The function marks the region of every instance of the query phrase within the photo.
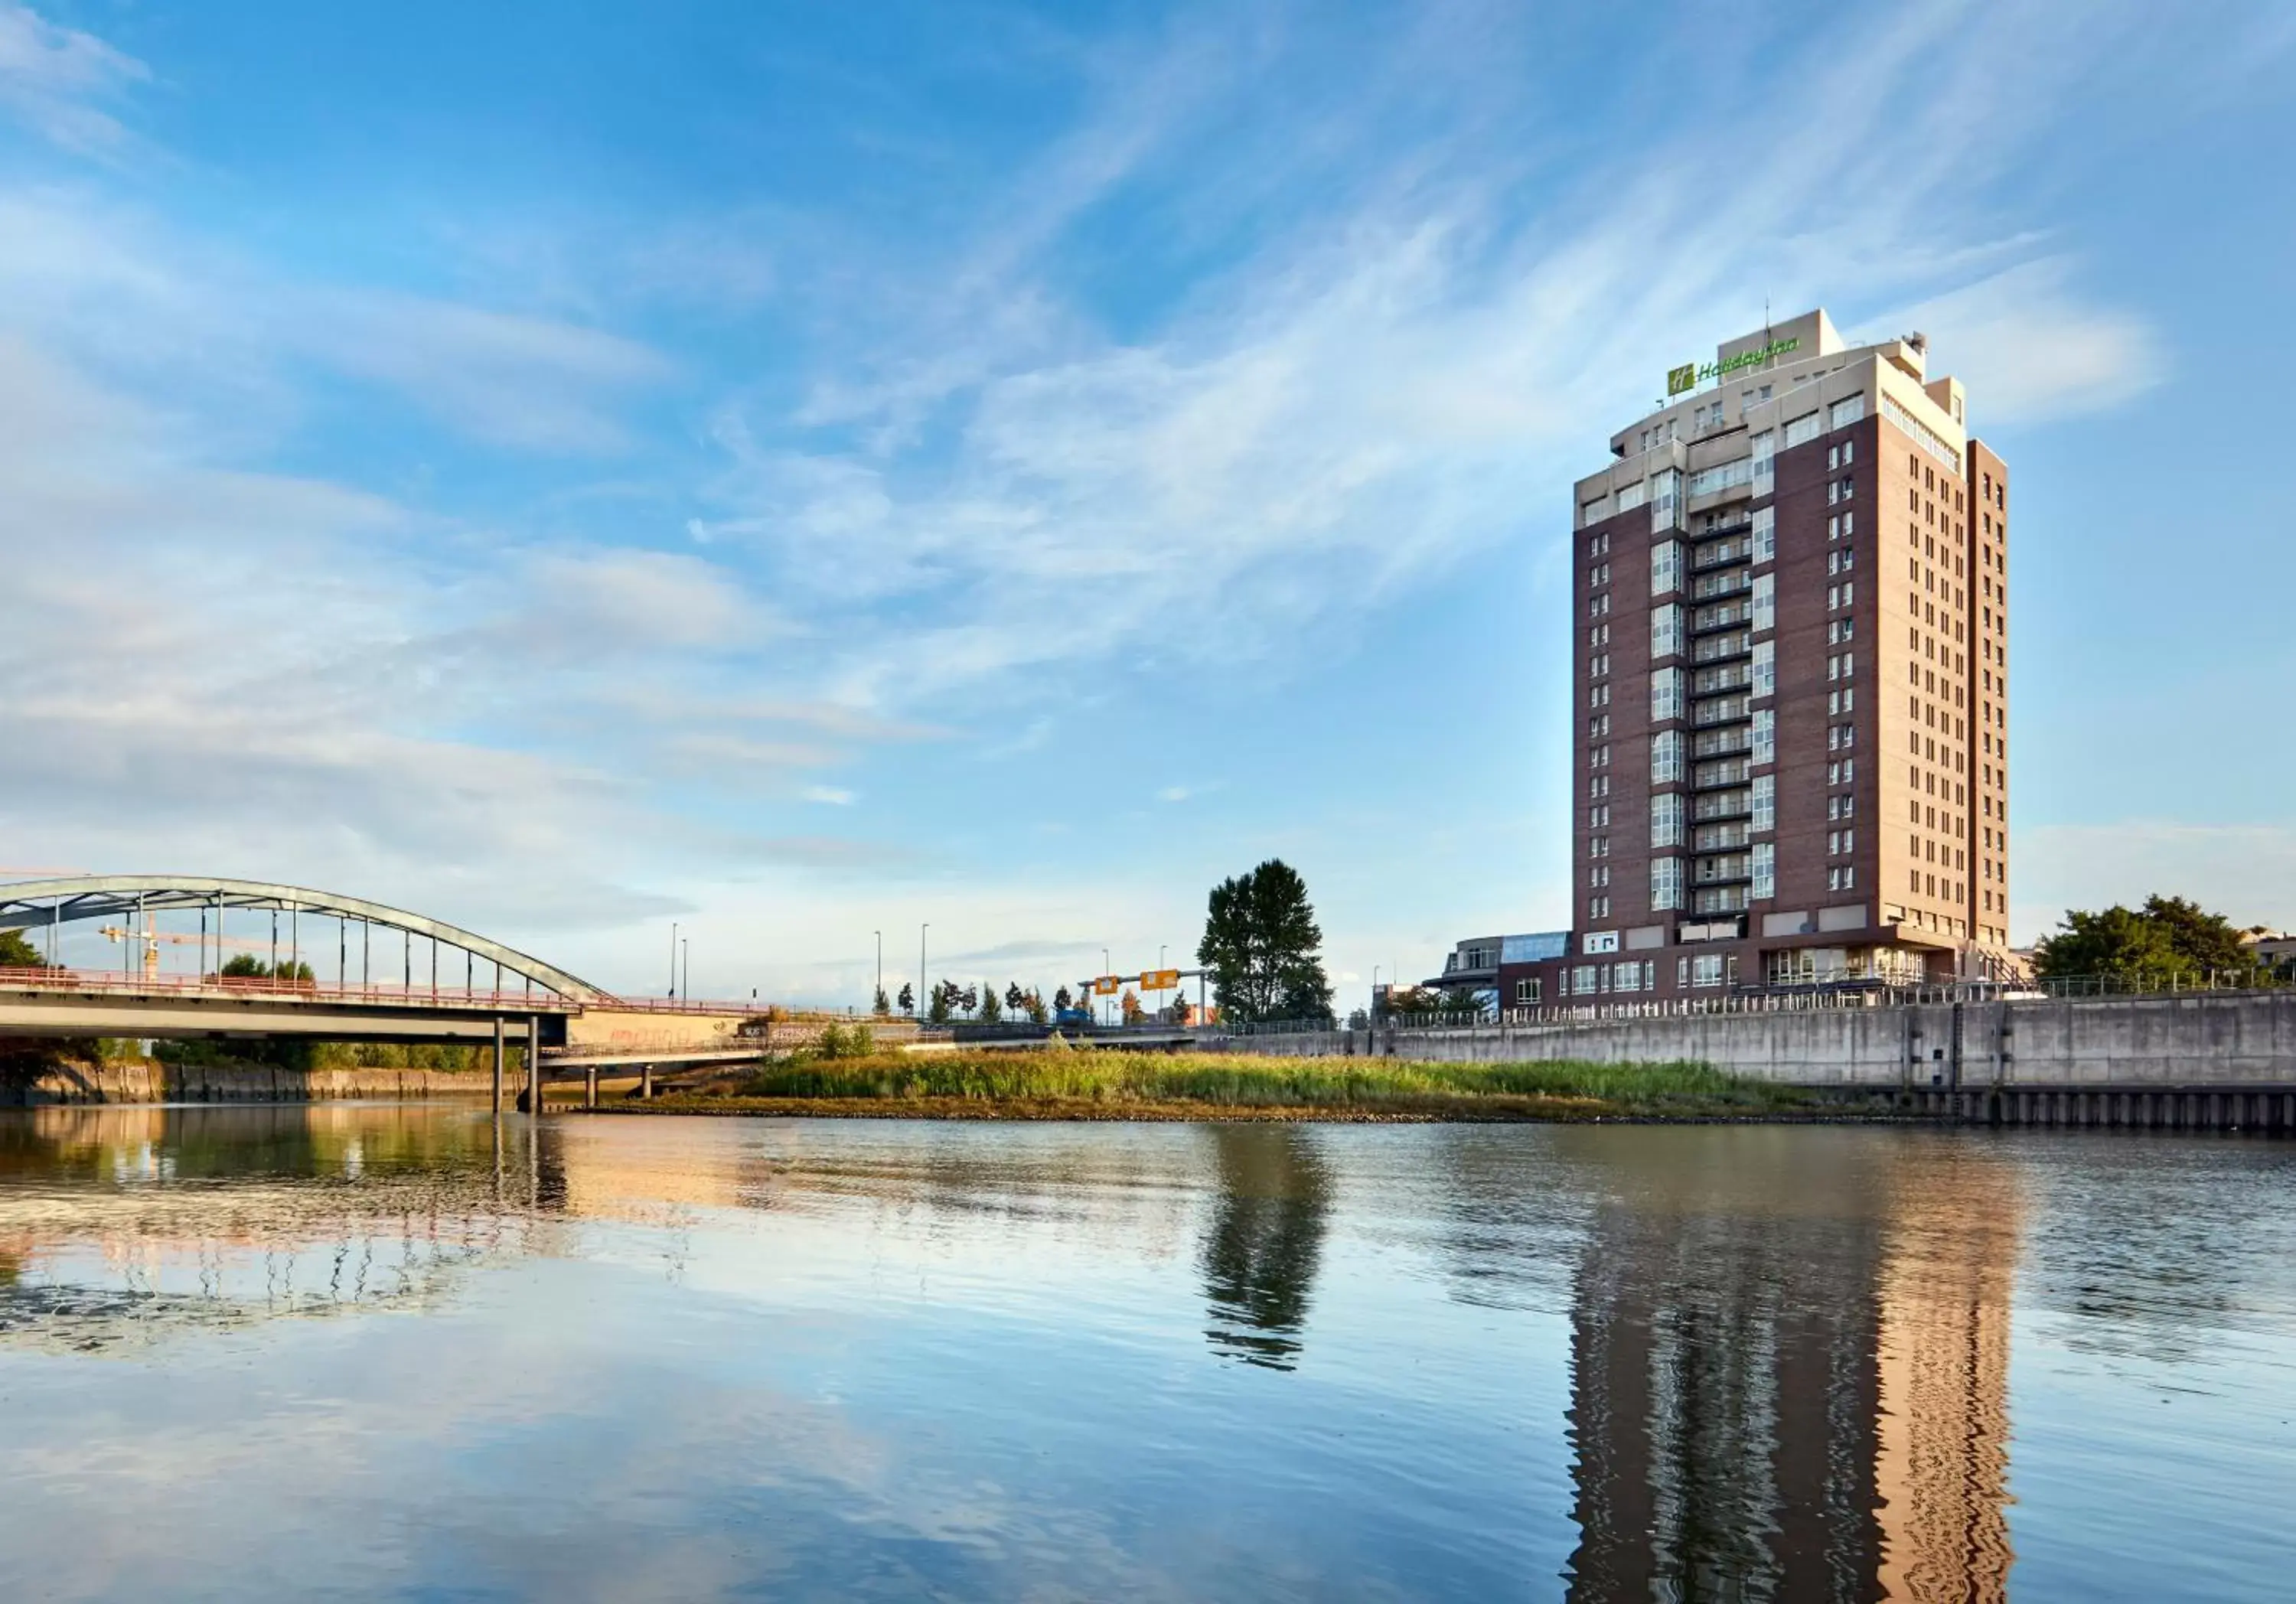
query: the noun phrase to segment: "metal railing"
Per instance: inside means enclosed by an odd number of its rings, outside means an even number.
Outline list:
[[[393,1006],[452,1006],[503,1012],[560,1011],[602,1004],[573,1001],[543,987],[530,991],[381,982],[335,983],[269,976],[166,975],[43,967],[0,970],[0,986],[63,993],[285,1001],[302,1002],[354,1002]]]

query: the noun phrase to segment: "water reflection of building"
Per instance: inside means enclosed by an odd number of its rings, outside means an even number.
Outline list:
[[[1210,1324],[1205,1334],[1216,1352],[1258,1365],[1287,1370],[1295,1366],[1332,1200],[1332,1179],[1309,1133],[1291,1125],[1218,1125],[1205,1127],[1216,1150],[1218,1196],[1201,1253]]]
[[[2005,1301],[2016,1212],[2005,1180],[1853,1139],[1814,1148],[1803,1133],[1746,1132],[1722,1139],[1697,1133],[1623,1133],[1611,1152],[1627,1173],[1594,1215],[1573,1301],[1572,1426],[1580,1544],[1570,1563],[1571,1597],[1585,1600],[1727,1598],[1975,1600],[2000,1597],[2009,1560],[2005,1513]],[[1792,1157],[1769,1147],[1802,1134]]]
[[[2006,1514],[2009,1306],[2021,1212],[2012,1171],[1965,1158],[1961,1163],[1904,1166],[1895,1179],[1891,1238],[1880,1289],[1879,1372],[1882,1412],[1876,1476],[1884,1541],[1883,1592],[1890,1599],[1985,1604],[2005,1598],[2012,1555]]]

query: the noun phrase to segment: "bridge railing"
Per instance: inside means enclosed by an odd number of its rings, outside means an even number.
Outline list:
[[[0,987],[124,996],[176,996],[399,1006],[447,1006],[507,1014],[537,1011],[556,1013],[581,1005],[546,989],[506,989],[380,982],[336,983],[278,977],[147,974],[41,967],[0,969]]]

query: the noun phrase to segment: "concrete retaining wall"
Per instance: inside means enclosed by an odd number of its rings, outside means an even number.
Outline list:
[[[490,1091],[490,1073],[467,1074],[420,1069],[354,1068],[299,1071],[256,1066],[182,1066],[135,1059],[46,1067],[34,1072],[0,1076],[0,1106],[63,1104],[182,1102],[273,1102],[340,1100],[485,1099]],[[513,1090],[519,1082],[514,1065],[510,1080]]]
[[[1395,1056],[1450,1061],[1701,1061],[1735,1072],[1797,1084],[1902,1090],[2296,1090],[2296,992],[2267,992],[2062,1002],[2042,1001],[1718,1015],[1451,1031],[1350,1030],[1231,1038],[1231,1051],[1293,1056]]]

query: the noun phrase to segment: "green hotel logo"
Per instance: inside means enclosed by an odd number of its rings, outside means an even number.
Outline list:
[[[1721,361],[1702,364],[1687,364],[1670,369],[1668,374],[1668,394],[1669,397],[1694,389],[1699,382],[1710,379],[1718,379],[1748,367],[1756,366],[1799,348],[1799,339],[1773,340],[1762,347],[1744,351]]]

